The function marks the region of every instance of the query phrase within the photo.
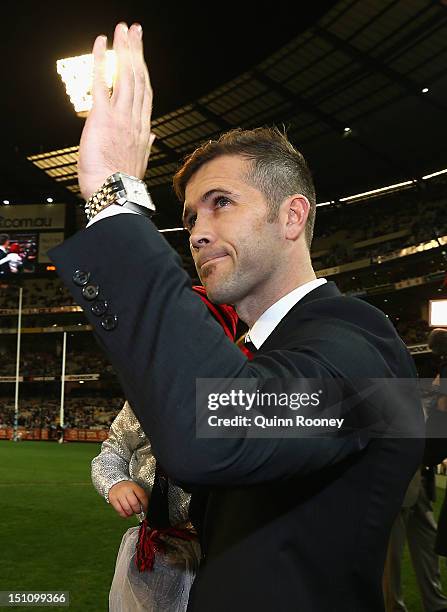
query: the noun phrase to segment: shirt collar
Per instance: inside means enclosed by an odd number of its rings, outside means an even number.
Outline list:
[[[261,346],[289,311],[306,295],[318,287],[328,282],[325,278],[319,278],[308,282],[296,288],[281,298],[266,310],[259,318],[250,329],[246,336],[246,341],[251,341],[257,350]]]

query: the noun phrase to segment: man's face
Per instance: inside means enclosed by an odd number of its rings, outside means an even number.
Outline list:
[[[185,227],[190,231],[190,246],[198,274],[211,300],[217,303],[237,304],[246,297],[267,291],[284,257],[284,242],[279,222],[267,223],[268,210],[266,198],[260,191],[247,182],[246,175],[251,163],[240,156],[224,155],[204,164],[192,177],[186,186],[184,216]]]

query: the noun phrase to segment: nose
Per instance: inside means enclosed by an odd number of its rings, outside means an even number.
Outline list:
[[[191,249],[197,251],[206,246],[213,243],[215,240],[215,236],[208,224],[206,227],[204,220],[199,223],[198,218],[197,218],[194,226],[191,231],[190,240]]]

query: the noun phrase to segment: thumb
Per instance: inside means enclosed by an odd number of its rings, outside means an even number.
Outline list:
[[[152,146],[156,138],[155,132],[154,134],[152,131],[149,138],[148,151],[150,153]]]

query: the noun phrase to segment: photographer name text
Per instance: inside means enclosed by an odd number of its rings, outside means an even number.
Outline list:
[[[339,429],[343,426],[344,418],[316,418],[305,417],[301,415],[295,415],[294,418],[288,417],[267,417],[262,415],[258,415],[252,418],[252,417],[237,415],[231,418],[219,417],[216,415],[210,415],[208,418],[208,425],[211,427],[225,428],[242,427],[255,427],[263,429],[272,428],[305,427],[335,428]]]

